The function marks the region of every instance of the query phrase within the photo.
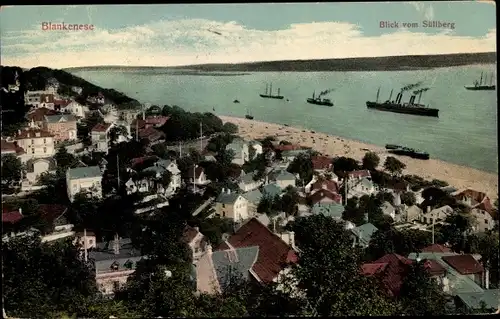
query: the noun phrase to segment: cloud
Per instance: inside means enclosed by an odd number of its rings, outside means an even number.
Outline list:
[[[265,31],[248,28],[236,22],[223,22],[200,19],[182,19],[173,21],[158,21],[143,25],[110,30],[102,29],[96,25],[94,31],[41,31],[41,25],[34,26],[32,30],[4,33],[1,45],[3,64],[30,67],[42,65],[59,68],[78,66],[107,65],[135,65],[166,66],[211,63],[233,63],[258,61],[305,59],[316,59],[419,54],[437,54],[496,51],[496,29],[491,29],[484,37],[477,38],[457,36],[445,30],[437,34],[430,34],[403,29],[379,36],[365,36],[357,25],[343,22],[301,23],[291,25],[287,28],[275,31]]]
[[[416,10],[421,16],[422,14],[424,18],[425,17],[426,20],[433,20],[434,18],[434,10],[432,4],[430,4],[422,2],[409,2]]]

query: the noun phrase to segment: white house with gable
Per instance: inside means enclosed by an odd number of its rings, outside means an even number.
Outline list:
[[[101,170],[99,166],[91,166],[89,167],[85,167],[71,168],[67,170],[66,175],[67,193],[69,198],[71,202],[74,200],[74,196],[81,191],[86,192],[91,196],[93,196],[101,198],[102,196],[102,174]]]

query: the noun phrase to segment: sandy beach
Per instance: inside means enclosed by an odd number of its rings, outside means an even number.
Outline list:
[[[305,129],[277,124],[224,116],[218,116],[225,122],[230,122],[236,124],[239,128],[239,135],[246,139],[256,139],[263,138],[267,136],[273,136],[278,140],[286,140],[294,144],[298,144],[306,147],[310,147],[319,152],[331,157],[340,156],[346,156],[361,160],[367,151],[371,151],[376,152],[379,156],[382,164],[388,155],[394,156],[407,165],[404,174],[412,174],[420,176],[428,180],[436,179],[445,181],[457,189],[464,189],[469,188],[486,193],[493,201],[498,198],[498,174],[491,173],[435,159],[425,160],[419,160],[387,153],[385,148],[339,137],[329,135]]]

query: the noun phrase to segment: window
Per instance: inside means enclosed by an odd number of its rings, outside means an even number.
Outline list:
[[[224,211],[223,214],[222,214],[224,218],[226,217],[226,213]]]
[[[91,239],[88,241],[89,245],[93,245],[93,240]]]
[[[115,291],[119,290],[120,286],[120,285],[119,281],[113,281],[113,290]]]
[[[488,224],[488,220],[486,219],[485,218],[484,222],[487,226]]]
[[[225,208],[225,204],[222,204],[222,207]]]
[[[45,153],[47,153],[47,148],[45,146],[43,149],[44,154]]]
[[[32,139],[31,142],[31,144],[35,144],[34,139]]]
[[[112,270],[118,270],[119,266],[118,262],[116,261],[112,263],[110,267]]]
[[[32,154],[35,154],[35,149],[34,148],[30,149],[32,150]]]
[[[47,143],[45,138],[44,137],[43,143],[46,144]]]
[[[127,260],[124,265],[126,268],[131,269],[132,269],[133,265],[133,262],[131,260]]]

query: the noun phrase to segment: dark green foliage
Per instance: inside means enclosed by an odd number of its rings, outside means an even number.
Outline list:
[[[403,192],[400,196],[401,199],[401,203],[410,206],[412,206],[416,204],[416,198],[414,193],[412,192]]]
[[[5,186],[11,186],[15,183],[20,182],[22,175],[22,165],[20,160],[15,155],[9,154],[5,154],[7,155],[2,155],[1,162],[2,188],[5,184]]]
[[[375,170],[379,164],[380,163],[380,159],[378,155],[376,153],[372,152],[367,152],[364,156],[362,160],[362,167],[365,169],[371,170]]]
[[[407,166],[396,158],[391,156],[388,156],[385,161],[384,164],[384,168],[389,172],[394,175],[400,175],[402,172],[406,167]]]
[[[338,176],[342,178],[344,177],[347,172],[351,172],[352,171],[357,170],[360,168],[357,161],[354,159],[348,157],[340,156],[342,157],[338,157],[334,158],[332,162],[333,166],[334,173]]]
[[[303,153],[294,158],[294,160],[290,164],[287,169],[287,171],[295,175],[298,174],[299,176],[301,186],[302,185],[307,185],[311,181],[314,172],[313,165],[310,154],[305,154]]]
[[[417,230],[397,230],[393,228],[390,228],[385,230],[379,230],[372,235],[369,246],[366,250],[366,259],[370,261],[378,259],[386,254],[395,253],[403,256],[407,256],[413,252],[417,252],[432,244],[432,236],[430,232],[428,232]]]

